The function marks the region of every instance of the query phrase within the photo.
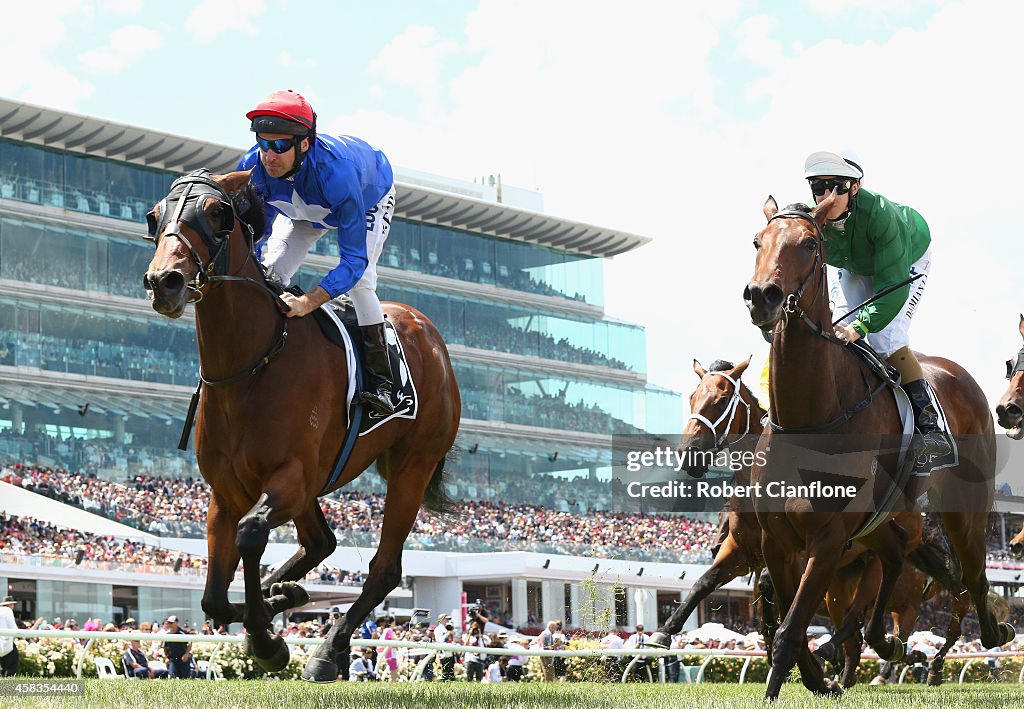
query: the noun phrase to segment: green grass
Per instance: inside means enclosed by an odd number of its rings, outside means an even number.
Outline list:
[[[485,685],[425,683],[338,683],[330,685],[313,685],[296,681],[232,681],[216,683],[201,681],[166,681],[88,680],[85,697],[19,700],[0,697],[0,707],[100,707],[137,708],[173,707],[177,709],[294,706],[309,709],[324,707],[354,707],[361,709],[434,706],[449,709],[468,707],[494,708],[548,706],[593,709],[597,707],[694,707],[699,709],[756,707],[763,709],[764,685],[733,685],[721,684],[687,685],[522,684]],[[966,709],[1019,709],[1024,706],[1024,686],[1013,684],[966,685],[931,688],[917,686],[887,687],[855,686],[840,701],[815,698],[797,684],[787,684],[776,707],[841,707],[845,709],[921,709],[925,707],[962,707]]]

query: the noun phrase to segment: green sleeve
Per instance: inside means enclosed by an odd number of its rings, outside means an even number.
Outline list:
[[[908,277],[910,265],[909,261],[910,253],[909,234],[905,232],[893,204],[881,196],[877,207],[868,222],[868,234],[874,245],[873,287],[876,293],[896,284]],[[894,319],[908,299],[910,290],[908,284],[871,303],[860,310],[857,318],[869,332],[880,332]]]

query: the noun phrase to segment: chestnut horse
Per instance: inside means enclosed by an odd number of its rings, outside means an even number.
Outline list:
[[[346,657],[352,631],[402,580],[401,550],[422,503],[436,510],[444,507],[443,475],[446,457],[455,440],[461,413],[460,395],[444,341],[430,321],[415,309],[390,302],[383,309],[398,331],[421,402],[416,419],[396,419],[359,438],[339,478],[324,490],[348,428],[346,400],[348,377],[345,354],[324,336],[313,317],[287,319],[282,311],[287,308],[267,285],[253,251],[253,234],[263,233],[263,204],[250,188],[248,171],[215,176],[202,169],[176,180],[167,196],[148,216],[156,250],[143,281],[156,311],[172,319],[182,316],[188,302],[194,302],[202,384],[196,419],[195,448],[201,473],[212,489],[208,515],[209,570],[201,607],[217,624],[244,622],[248,650],[267,671],[279,671],[289,661],[289,649],[270,627],[274,614],[304,604],[309,596],[295,583],[334,551],[337,543],[317,498],[354,480],[373,463],[388,482],[381,539],[359,598],[309,659],[302,676],[309,681],[334,682],[338,676],[337,656]],[[300,547],[296,554],[261,581],[260,564],[271,529],[294,520]],[[228,589],[240,559],[243,563],[245,603],[229,604]]]
[[[780,212],[772,197],[763,205],[768,224],[753,240],[757,252],[755,271],[743,294],[754,326],[772,333],[771,378],[772,424],[759,441],[758,452],[765,455],[764,465],[755,460],[750,479],[752,483],[793,480],[793,461],[787,455],[797,434],[802,447],[827,454],[854,441],[857,445],[843,456],[844,474],[862,481],[874,501],[887,497],[891,479],[897,477],[897,443],[902,439],[902,422],[894,398],[878,386],[878,377],[832,334],[822,229],[835,196],[829,196],[813,211],[799,205]],[[945,358],[921,357],[925,373],[942,402],[951,430],[959,438],[959,465],[912,478],[896,502],[895,511],[912,509],[913,500],[926,491],[939,511],[961,565],[961,574],[979,616],[984,646],[993,648],[1014,638],[1013,626],[998,623],[988,606],[988,583],[985,573],[988,522],[994,496],[995,447],[992,419],[983,391],[965,370]],[[816,694],[837,695],[843,690],[825,676],[807,648],[806,629],[839,566],[843,550],[873,515],[869,512],[823,510],[819,501],[795,496],[781,501],[759,496],[753,501],[762,532],[762,552],[777,592],[781,623],[774,642],[774,667],[765,696],[774,700],[793,666],[799,664],[803,684]],[[908,532],[890,518],[862,535],[859,540],[878,555],[883,576],[864,638],[882,659],[900,660],[905,649],[898,639],[884,635],[883,614],[903,566]]]
[[[722,360],[712,363],[709,371],[694,359],[693,368],[700,381],[690,398],[691,414],[684,427],[679,447],[687,462],[682,468],[691,476],[701,478],[707,471],[705,453],[714,453],[727,447],[734,452],[752,452],[763,430],[762,420],[767,413],[741,378],[751,363],[749,359],[736,365]],[[699,578],[685,600],[648,641],[648,645],[668,647],[670,636],[680,632],[685,622],[704,599],[735,578],[760,572],[764,567],[761,546],[761,529],[749,497],[737,495],[732,497],[720,514],[719,541],[712,566]],[[844,671],[841,680],[844,687],[853,686],[861,653],[860,624],[876,598],[881,570],[874,554],[856,542],[844,554],[840,568],[825,597],[825,610],[838,630],[850,616],[851,629],[815,654],[838,663],[840,657],[834,645],[843,646]],[[918,512],[896,514],[897,521],[913,537],[906,546],[911,562],[938,572],[941,584],[964,598],[963,588],[943,570],[950,564],[948,551],[931,536],[924,540]],[[907,599],[916,598],[919,607],[927,576],[912,566],[907,566],[898,585],[899,597],[894,597],[890,606],[897,634],[904,642],[916,623],[916,610],[911,618]],[[778,622],[772,601],[774,593],[769,576],[760,579],[757,603],[771,663],[771,642]],[[749,484],[749,466],[736,471],[734,483],[740,486]],[[945,651],[960,637],[959,623],[949,629],[952,636]]]

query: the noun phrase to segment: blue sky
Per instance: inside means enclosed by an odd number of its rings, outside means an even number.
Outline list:
[[[769,192],[785,203],[809,198],[800,176],[804,155],[819,149],[853,150],[867,170],[866,186],[919,209],[933,227],[935,258],[932,277],[913,330],[914,348],[955,358],[975,373],[992,399],[1002,391],[1001,363],[1021,346],[1016,326],[1022,284],[1010,257],[1019,249],[1011,183],[1022,161],[1019,38],[1024,9],[1012,3],[843,0],[608,3],[468,0],[307,3],[281,0],[191,0],[172,4],[130,0],[58,0],[8,7],[0,95],[238,147],[250,143],[244,112],[266,92],[293,87],[311,98],[325,131],[359,135],[382,147],[398,166],[466,179],[500,171],[506,184],[542,189],[548,213],[652,236],[655,242],[607,265],[608,314],[647,326],[651,381],[689,393],[693,382],[689,360],[740,359],[753,352],[756,372],[766,351],[742,304],[740,294],[753,269],[752,234],[762,226],[761,206]]]

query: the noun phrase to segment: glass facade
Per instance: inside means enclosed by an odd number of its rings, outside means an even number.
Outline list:
[[[581,319],[500,302],[488,302],[476,298],[380,282],[377,289],[380,299],[410,304],[425,314],[444,335],[447,342],[472,347],[569,362],[642,372],[646,369],[646,352],[643,328],[626,324]],[[294,280],[305,290],[310,290],[318,284],[324,274],[303,267]]]
[[[383,266],[455,279],[468,282],[488,284],[536,294],[561,297],[597,305],[603,304],[603,270],[599,258],[566,253],[540,246],[479,235],[442,226],[395,218],[379,262]],[[332,230],[314,245],[314,254],[338,256],[337,235]]]
[[[72,618],[77,619],[80,628],[88,618],[111,618],[113,614],[113,586],[108,584],[67,582],[62,580],[47,580],[41,579],[36,581],[36,605],[38,616],[50,619],[55,617]]]
[[[177,175],[103,159],[45,149],[37,146],[0,139],[0,198],[58,207],[74,211],[130,221],[144,221],[146,212],[166,194]]]

